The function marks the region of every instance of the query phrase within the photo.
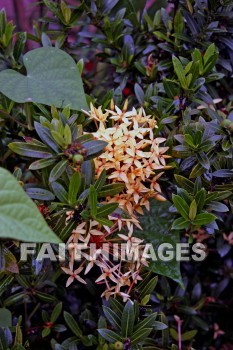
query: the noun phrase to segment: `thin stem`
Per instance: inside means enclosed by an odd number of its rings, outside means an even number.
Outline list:
[[[19,125],[25,128],[27,128],[27,125],[22,123],[14,118],[13,116],[3,110],[0,110],[0,115],[2,114],[3,116],[10,119]]]

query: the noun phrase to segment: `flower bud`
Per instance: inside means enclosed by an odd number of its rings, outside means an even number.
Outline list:
[[[114,344],[114,349],[121,350],[123,350],[124,346],[124,344],[122,342],[118,341]]]
[[[81,164],[84,160],[84,158],[81,154],[78,154],[74,155],[72,159],[73,161],[73,163],[77,164]]]

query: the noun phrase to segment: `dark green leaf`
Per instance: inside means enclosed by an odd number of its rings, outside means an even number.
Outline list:
[[[118,341],[122,341],[122,338],[116,333],[110,330],[106,329],[98,329],[98,331],[102,337],[108,341],[108,342],[113,343],[117,342]]]
[[[202,214],[198,214],[193,222],[194,225],[199,226],[206,225],[214,221],[215,219],[216,221],[216,216],[210,213],[200,213]]]
[[[175,177],[175,179],[177,183],[180,187],[185,189],[186,190],[190,193],[193,193],[194,189],[194,183],[186,178],[180,175],[174,175]]]
[[[106,181],[106,170],[104,169],[99,176],[97,180],[94,185],[94,186],[96,189],[98,193],[102,188]]]
[[[172,198],[174,204],[179,213],[187,220],[188,220],[189,214],[189,207],[188,205],[183,198],[177,195],[173,195]]]
[[[66,323],[71,330],[78,338],[82,338],[82,332],[80,328],[72,315],[65,311],[64,312],[64,318],[66,322]]]
[[[205,189],[202,188],[201,190],[196,193],[195,198],[196,203],[197,207],[197,213],[199,213],[202,209],[205,203],[206,193]]]
[[[109,204],[105,204],[100,207],[97,208],[97,216],[100,217],[105,217],[109,215],[116,209],[117,209],[119,204],[117,203],[107,203]]]
[[[13,142],[8,145],[8,146],[12,151],[22,156],[36,158],[50,158],[53,156],[49,151],[47,147],[43,146],[34,145],[30,143],[22,142]]]
[[[115,184],[111,184],[103,186],[101,190],[98,193],[98,197],[114,196],[115,195],[121,192],[122,192],[125,187],[125,185],[121,183],[113,183]]]
[[[49,182],[53,182],[60,178],[62,174],[63,174],[67,167],[69,163],[68,160],[62,160],[56,164],[53,168],[50,173],[49,180]]]
[[[29,167],[30,170],[37,170],[42,169],[54,164],[56,161],[56,159],[52,158],[54,159],[41,159],[33,162]]]
[[[25,192],[27,193],[30,198],[38,200],[51,201],[55,199],[55,198],[54,194],[49,191],[42,188],[36,188],[38,187],[32,188],[28,187],[30,188],[25,188]]]
[[[91,185],[90,187],[89,198],[89,203],[92,217],[95,218],[97,214],[97,193],[95,187]]]
[[[109,307],[103,306],[103,310],[104,314],[107,319],[117,331],[120,331],[121,329],[121,320],[119,316],[111,309]]]
[[[94,141],[90,141],[83,143],[83,147],[87,150],[86,156],[87,154],[87,159],[90,159],[99,155],[104,152],[104,148],[107,146],[107,142],[100,140],[92,140]]]
[[[60,315],[62,310],[62,302],[61,302],[57,304],[53,310],[53,312],[52,312],[50,321],[53,323],[56,322],[56,321]]]
[[[134,328],[134,333],[139,330],[141,330],[145,328],[149,328],[153,327],[153,325],[156,319],[156,313],[152,313],[151,315],[147,317],[143,320],[139,322],[138,323]]]
[[[52,181],[51,186],[56,197],[63,203],[67,203],[68,201],[68,194],[67,192],[61,184],[57,182],[53,182]]]
[[[76,202],[78,193],[80,188],[81,182],[81,176],[80,172],[75,172],[72,176],[70,180],[68,195],[68,200],[70,204],[72,204]]]
[[[188,227],[190,223],[188,219],[184,219],[183,217],[181,218],[179,218],[174,221],[171,228],[173,230],[180,230]]]
[[[134,321],[135,314],[134,316],[134,306],[131,300],[128,300],[128,301],[125,306],[122,314],[121,327],[121,333],[123,338],[126,338],[132,335],[133,331]]]
[[[54,141],[52,136],[50,130],[39,123],[38,122],[34,122],[34,126],[36,130],[37,133],[42,141],[48,145],[51,149],[57,153],[59,153],[59,149],[57,145]]]
[[[131,345],[135,345],[141,342],[151,333],[152,329],[153,328],[145,328],[141,330],[139,330],[135,332],[134,333],[131,338]]]

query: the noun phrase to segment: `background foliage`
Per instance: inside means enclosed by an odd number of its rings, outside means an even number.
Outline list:
[[[9,240],[1,240],[1,295],[0,326],[0,336],[2,349],[40,349],[46,347],[56,349],[107,349],[113,347],[123,349],[142,348],[140,341],[146,339],[143,349],[216,349],[231,349],[233,341],[232,324],[232,222],[232,158],[233,149],[232,74],[233,21],[231,1],[145,1],[102,0],[71,3],[62,1],[45,0],[40,4],[41,18],[34,24],[33,33],[18,32],[2,10],[0,17],[1,102],[0,117],[0,143],[1,167],[9,169],[35,202],[48,223],[61,240],[67,239],[75,225],[74,221],[65,227],[65,213],[77,200],[84,206],[83,215],[92,215],[84,210],[88,205],[89,188],[93,183],[92,160],[105,145],[82,136],[82,130],[92,132],[95,128],[80,110],[86,105],[80,81],[78,89],[67,90],[60,79],[47,87],[47,91],[52,94],[51,101],[39,98],[37,90],[32,101],[28,95],[22,97],[23,90],[9,86],[9,73],[22,80],[28,71],[25,59],[37,51],[27,52],[28,44],[55,50],[52,46],[70,54],[76,63],[83,80],[87,103],[93,102],[107,109],[112,97],[120,107],[127,97],[131,106],[143,106],[148,114],[154,115],[158,124],[158,135],[166,138],[173,166],[159,181],[168,202],[162,204],[152,203],[152,210],[140,219],[144,230],[137,235],[156,244],[162,241],[205,242],[208,255],[203,263],[182,263],[181,267],[175,262],[166,266],[156,263],[151,266],[152,274],[144,276],[144,283],[135,292],[134,306],[111,299],[108,305],[99,298],[101,288],[93,283],[95,272],[90,278],[86,287],[77,284],[66,289],[63,275],[56,265],[36,263],[34,257],[29,264],[18,264],[18,247]],[[82,169],[83,176],[74,196],[72,185],[64,175],[69,163],[58,151],[79,138],[87,152],[88,161]],[[40,58],[41,66],[33,64],[32,71],[38,69],[33,89],[38,89],[38,78],[43,74],[53,77],[48,60]],[[126,314],[131,322],[128,330],[123,323]],[[67,102],[61,103],[67,93],[71,106],[67,108]],[[55,203],[52,214],[47,211],[51,202]],[[82,129],[75,133],[76,124],[82,124]],[[76,157],[71,160],[75,164],[81,159]],[[141,337],[135,342],[138,330]],[[0,207],[5,204],[0,196]],[[160,275],[158,283],[154,273]],[[183,288],[174,281],[185,284]],[[82,96],[73,96],[79,92]]]

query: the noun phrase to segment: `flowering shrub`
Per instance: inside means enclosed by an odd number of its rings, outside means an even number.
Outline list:
[[[93,106],[89,116],[99,123],[97,132],[93,133],[96,139],[106,141],[107,145],[104,153],[95,160],[96,176],[104,170],[109,174],[108,179],[113,183],[117,181],[125,183],[125,193],[121,193],[111,199],[107,197],[107,201],[119,203],[120,208],[127,210],[133,216],[135,212],[142,214],[144,205],[149,211],[149,198],[155,198],[158,200],[165,200],[161,193],[161,189],[157,181],[163,173],[155,174],[156,170],[162,170],[170,167],[165,164],[165,159],[171,156],[163,154],[168,150],[168,147],[159,147],[167,139],[154,137],[154,129],[157,127],[156,122],[151,116],[147,116],[143,108],[137,112],[135,108],[131,111],[127,111],[127,106],[128,102],[126,100],[122,111],[116,106],[116,112],[113,110],[103,113],[100,107],[97,111]]]
[[[74,2],[45,0],[39,5],[42,18],[34,27],[34,34],[17,32],[3,9],[0,13],[0,229],[0,344],[2,349],[96,349],[100,350],[117,349],[229,349],[232,342],[231,322],[232,232],[232,56],[232,4],[228,1],[139,1],[107,0]],[[196,250],[195,260],[180,259],[182,246],[190,248],[187,258],[195,253],[196,243],[204,243],[203,250]],[[29,41],[38,48],[27,52]]]

